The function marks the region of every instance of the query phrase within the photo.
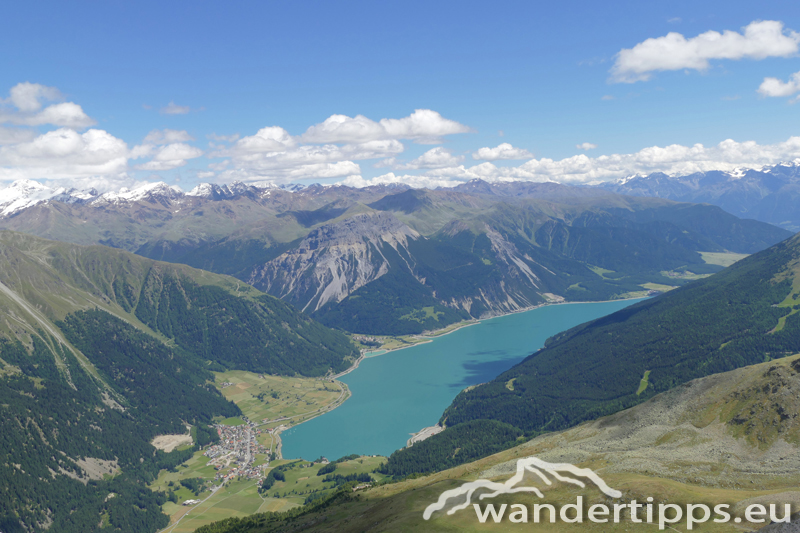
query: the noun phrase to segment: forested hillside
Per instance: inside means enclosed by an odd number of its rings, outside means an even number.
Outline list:
[[[153,261],[111,248],[68,245],[11,232],[0,232],[0,480],[0,529],[3,533],[121,531],[152,532],[168,523],[160,508],[167,496],[146,488],[162,468],[173,468],[191,457],[192,450],[163,453],[149,443],[158,434],[184,434],[189,424],[206,445],[217,433],[206,429],[214,416],[236,416],[240,411],[214,389],[211,370],[238,369],[286,375],[320,375],[345,368],[358,355],[345,336],[329,330],[280,301],[231,278]]]
[[[427,463],[427,454],[453,452],[462,444],[446,435],[463,424],[485,419],[507,423],[528,435],[563,429],[641,403],[654,395],[696,378],[800,352],[800,235],[745,259],[720,273],[562,333],[548,340],[544,348],[490,382],[462,391],[440,419],[449,429],[429,439],[427,448],[414,447],[398,452],[390,458],[388,468],[398,475],[411,473]],[[437,441],[445,450],[437,450]]]

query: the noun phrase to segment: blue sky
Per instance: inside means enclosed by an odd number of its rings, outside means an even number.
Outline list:
[[[188,187],[199,181],[263,180],[365,183],[376,178],[433,185],[477,177],[585,182],[639,172],[754,166],[800,156],[797,96],[800,92],[799,57],[800,8],[796,2],[474,2],[104,2],[17,2],[4,7],[0,62],[0,181],[24,178],[105,185],[162,179]],[[369,118],[366,134],[301,136],[333,115]],[[419,109],[439,114],[411,119],[388,132],[372,126],[382,119],[404,119]],[[37,113],[64,102],[80,106],[80,118],[72,108],[68,117],[42,118]],[[716,47],[691,40],[709,31],[732,32]],[[267,142],[245,143],[262,128],[274,126],[286,132],[267,131]],[[772,35],[767,27],[749,37],[745,27],[772,20]],[[655,55],[635,46],[657,38]],[[508,142],[508,150],[481,152],[486,158],[472,157],[482,148],[490,149]],[[665,41],[670,32],[682,35],[688,44]],[[627,67],[619,74],[625,49],[629,51]],[[27,95],[28,108],[16,106]],[[719,147],[728,138],[738,144]]]

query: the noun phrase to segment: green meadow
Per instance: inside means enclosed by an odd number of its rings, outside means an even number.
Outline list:
[[[262,428],[272,428],[289,423],[284,419],[288,417],[293,425],[315,416],[321,411],[338,404],[349,396],[349,392],[344,384],[314,378],[284,377],[240,371],[230,371],[222,373],[215,373],[215,385],[227,399],[235,403],[250,420],[257,424],[268,421]],[[223,387],[223,383],[231,384]]]
[[[202,500],[209,496],[208,500],[191,507],[186,507],[173,503],[168,503],[163,506],[163,511],[172,517],[171,525],[162,531],[165,533],[189,533],[202,526],[225,518],[246,516],[257,512],[284,511],[304,504],[306,498],[312,495],[325,496],[334,490],[334,482],[323,482],[324,477],[316,474],[324,465],[305,461],[295,461],[279,460],[272,463],[273,467],[290,464],[291,468],[285,470],[286,481],[279,481],[265,494],[259,496],[257,480],[231,480],[214,493],[207,491],[197,497],[182,486],[179,492],[182,497],[184,491],[188,496],[179,500],[181,502],[188,498]],[[383,457],[360,457],[338,464],[334,474],[344,475],[370,473],[386,459]],[[171,479],[176,486],[181,476],[196,477],[204,473],[202,465],[208,461],[198,461],[194,458],[177,474],[168,474],[163,472],[154,486],[166,490]],[[370,474],[374,481],[381,481],[384,476],[377,474]]]

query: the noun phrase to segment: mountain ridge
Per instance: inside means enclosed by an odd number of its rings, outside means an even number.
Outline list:
[[[683,204],[661,199],[626,196],[595,188],[575,187],[554,183],[490,183],[474,180],[450,189],[429,190],[382,186],[361,188],[312,185],[293,192],[267,184],[200,185],[186,195],[162,182],[84,202],[40,202],[0,220],[0,227],[70,242],[114,246],[148,257],[228,274],[310,312],[328,326],[365,334],[413,334],[444,327],[466,318],[481,318],[517,311],[551,301],[592,301],[641,295],[654,288],[670,288],[719,270],[719,266],[707,264],[699,252],[753,253],[791,235],[787,231],[756,221],[739,219],[714,206]],[[383,238],[375,236],[375,228],[384,228]]]

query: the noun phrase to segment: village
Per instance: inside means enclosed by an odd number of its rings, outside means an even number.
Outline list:
[[[255,478],[260,479],[264,477],[264,470],[269,464],[270,449],[258,442],[258,437],[264,433],[272,433],[273,429],[261,429],[254,423],[245,419],[245,424],[236,426],[216,425],[220,440],[219,444],[210,446],[203,454],[211,460],[207,463],[217,470],[216,480],[238,477]],[[259,466],[255,466],[257,455],[267,456],[268,460]],[[228,471],[223,470],[230,467]]]

